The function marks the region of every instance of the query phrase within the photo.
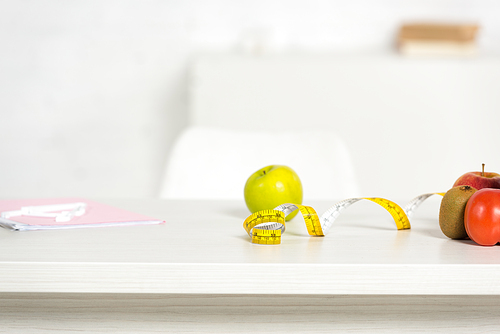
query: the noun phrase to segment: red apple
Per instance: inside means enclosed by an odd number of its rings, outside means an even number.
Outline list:
[[[466,205],[464,216],[464,223],[467,234],[473,241],[480,245],[487,246],[492,246],[499,242],[500,242],[500,189],[484,188],[474,193],[469,199]]]
[[[493,188],[500,189],[500,174],[493,172],[484,172],[484,164],[482,164],[482,172],[469,172],[459,177],[454,184],[453,187],[467,185],[479,190],[485,188]]]

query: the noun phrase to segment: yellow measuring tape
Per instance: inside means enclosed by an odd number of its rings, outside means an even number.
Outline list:
[[[428,198],[433,195],[439,195],[444,196],[444,193],[427,193],[418,196],[413,199],[403,208],[394,202],[383,198],[371,197],[349,198],[336,203],[320,217],[312,207],[308,206],[289,203],[283,204],[271,210],[264,210],[251,214],[244,222],[243,226],[251,238],[252,243],[261,244],[281,244],[281,234],[285,231],[285,217],[296,210],[300,211],[303,217],[309,235],[318,236],[324,236],[330,229],[337,218],[344,209],[361,200],[368,200],[378,204],[387,210],[393,218],[396,224],[398,230],[411,229],[409,218],[418,207]]]

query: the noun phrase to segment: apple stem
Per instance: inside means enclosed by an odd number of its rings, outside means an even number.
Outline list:
[[[266,173],[266,171],[264,169],[263,172],[264,176]],[[484,169],[484,163],[483,165],[483,171]]]
[[[484,169],[485,165],[483,162],[482,167],[482,172],[481,176],[484,177]]]

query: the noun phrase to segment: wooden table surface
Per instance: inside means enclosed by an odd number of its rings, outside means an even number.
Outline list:
[[[255,293],[257,283],[259,293],[334,294],[500,294],[500,247],[479,247],[471,241],[448,240],[440,231],[437,219],[440,198],[431,197],[419,207],[412,220],[412,229],[398,231],[390,215],[376,204],[368,201],[361,201],[344,210],[325,237],[310,237],[300,216],[288,223],[281,245],[253,245],[241,224],[248,214],[242,202],[207,202],[135,200],[107,201],[107,203],[166,220],[164,225],[95,228],[66,230],[18,232],[0,229],[0,291],[6,292],[197,293]],[[323,202],[312,204],[321,215],[332,203]]]
[[[162,225],[93,228],[83,229],[18,232],[0,229],[0,291],[2,319],[0,325],[16,333],[26,332],[30,329],[51,328],[55,331],[92,329],[96,333],[135,328],[134,332],[167,329],[178,332],[252,332],[251,328],[264,332],[280,332],[266,327],[237,326],[240,321],[248,325],[253,323],[246,310],[256,316],[275,315],[283,331],[328,332],[356,329],[360,332],[402,332],[397,326],[405,316],[414,323],[410,330],[419,329],[430,332],[464,331],[473,332],[476,327],[468,325],[481,319],[481,330],[495,328],[500,302],[500,247],[480,247],[469,240],[449,240],[440,231],[437,219],[441,197],[435,196],[424,202],[411,219],[412,229],[398,231],[389,213],[375,203],[362,200],[343,211],[326,237],[309,237],[302,218],[298,217],[288,223],[280,245],[254,245],[243,228],[243,221],[249,214],[243,202],[229,201],[98,200],[102,202],[166,220]],[[302,319],[304,312],[320,327],[301,327],[288,319]],[[321,215],[335,202],[309,202]],[[69,316],[56,316],[66,320],[58,325],[50,321],[56,313],[72,310]],[[102,329],[92,319],[99,319],[111,327]],[[128,320],[133,319],[145,326],[130,327]],[[336,322],[321,312],[328,308]],[[274,304],[283,306],[281,311],[271,311]],[[377,305],[392,311],[384,315]],[[373,319],[368,328],[362,319]],[[450,314],[458,320],[454,323],[449,320]],[[262,326],[270,322],[261,320]]]

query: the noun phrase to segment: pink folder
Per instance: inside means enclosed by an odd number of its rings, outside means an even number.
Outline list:
[[[65,198],[61,199],[43,199],[21,200],[0,200],[0,225],[7,228],[15,230],[30,230],[53,229],[95,227],[132,225],[153,224],[159,224],[164,223],[164,221],[97,202],[86,199],[78,198]]]

